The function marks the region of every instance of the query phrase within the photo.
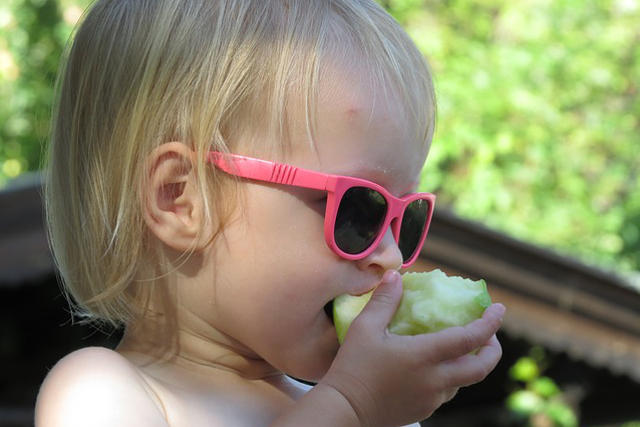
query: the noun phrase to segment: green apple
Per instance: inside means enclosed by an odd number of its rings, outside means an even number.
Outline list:
[[[402,276],[403,288],[403,295],[399,306],[388,328],[391,333],[402,335],[414,335],[438,331],[453,326],[462,326],[482,316],[483,312],[492,303],[484,280],[475,281],[459,277],[450,277],[437,268],[431,272],[417,273],[406,273]],[[342,295],[333,300],[333,318],[339,342],[342,343],[351,323],[364,307],[372,295],[373,291],[360,296]]]

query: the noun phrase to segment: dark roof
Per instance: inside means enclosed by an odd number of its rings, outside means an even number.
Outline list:
[[[41,183],[39,174],[27,174],[12,182],[9,187],[0,191],[0,286],[14,286],[37,279],[51,273],[54,267],[48,246],[44,227],[41,191]]]
[[[597,367],[607,367],[611,372],[627,375],[640,383],[640,293],[630,287],[625,279],[558,254],[511,238],[474,222],[461,219],[446,210],[436,210],[428,239],[420,259],[412,269],[425,270],[440,268],[448,273],[486,280],[493,299],[508,306],[503,329],[507,334],[541,344],[553,350],[561,351]],[[41,277],[50,276],[54,268],[47,244],[43,224],[40,177],[31,174],[0,193],[0,286],[23,286]]]

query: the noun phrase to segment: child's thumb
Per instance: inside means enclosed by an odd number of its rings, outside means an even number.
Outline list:
[[[372,323],[374,327],[381,329],[385,329],[389,324],[395,313],[402,297],[402,279],[400,273],[394,270],[389,270],[384,275],[381,284],[375,290],[370,300],[365,307],[362,314],[369,319],[368,322]]]

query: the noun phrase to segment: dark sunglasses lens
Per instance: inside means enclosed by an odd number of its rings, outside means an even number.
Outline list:
[[[352,187],[346,191],[342,198],[338,209],[334,231],[335,241],[338,247],[347,254],[359,254],[368,248],[376,238],[383,223],[387,212],[387,203],[384,197],[376,191],[365,187]]]
[[[425,229],[430,202],[424,199],[419,199],[409,204],[406,209],[402,221],[399,240],[398,244],[403,257],[403,262],[408,261],[413,255],[416,250]]]

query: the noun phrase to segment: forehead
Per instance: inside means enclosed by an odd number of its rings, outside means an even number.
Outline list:
[[[405,111],[405,107],[391,89],[377,85],[369,74],[358,68],[334,67],[325,72],[319,82],[316,109],[314,135],[315,150],[310,146],[304,115],[298,114],[292,122],[294,146],[293,157],[297,157],[296,164],[334,174],[355,176],[377,182],[397,194],[406,192],[416,185],[426,156],[426,148],[423,141],[417,141],[412,137],[415,133]]]

